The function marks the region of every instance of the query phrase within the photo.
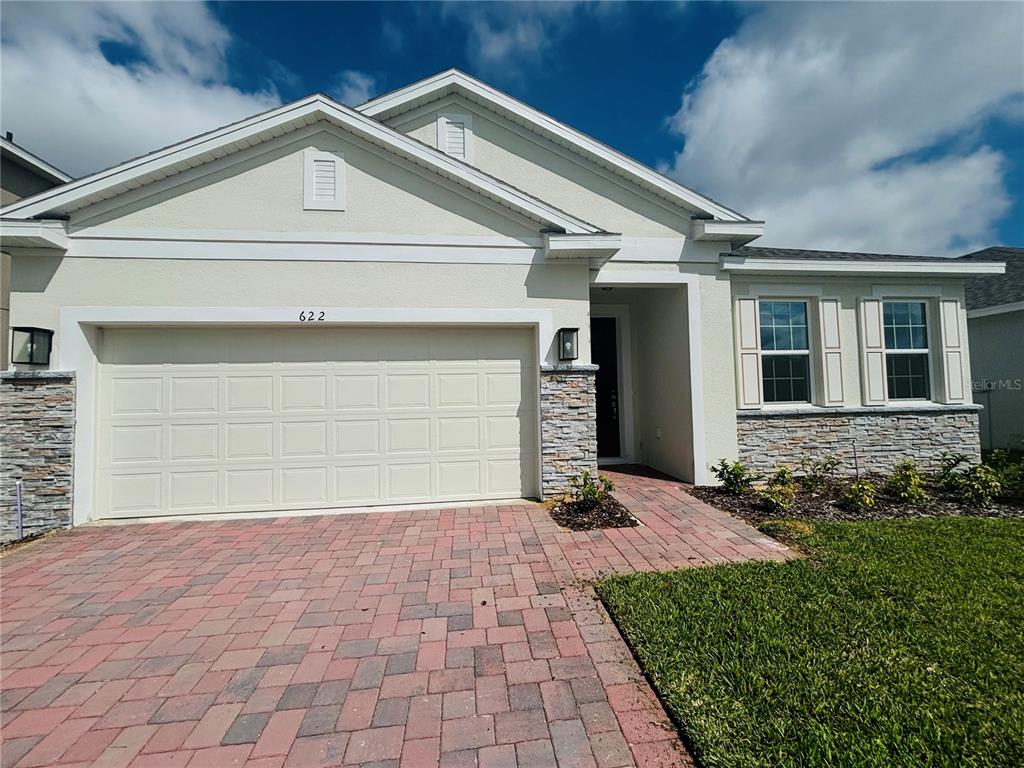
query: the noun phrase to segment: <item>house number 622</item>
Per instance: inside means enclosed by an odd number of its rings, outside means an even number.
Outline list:
[[[304,310],[299,313],[298,318],[300,322],[320,322],[325,320],[325,311]]]

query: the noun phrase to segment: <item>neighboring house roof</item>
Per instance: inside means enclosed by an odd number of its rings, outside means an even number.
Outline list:
[[[7,155],[19,164],[28,168],[37,174],[52,181],[56,184],[62,184],[72,180],[71,176],[11,141],[5,138],[0,138],[0,152]]]
[[[248,148],[260,142],[323,120],[336,124],[364,139],[503,205],[511,210],[539,222],[545,227],[575,235],[605,234],[601,228],[583,220],[356,111],[322,94],[313,94],[300,100],[203,134],[17,202],[0,211],[0,216],[10,219],[22,219],[63,216],[78,209]]]
[[[1004,263],[997,258],[976,260],[970,263],[954,258],[872,253],[743,246],[721,255],[720,264],[728,271],[756,273],[791,273],[810,274],[815,273],[862,274],[928,274],[934,276],[961,276],[977,274],[1003,275]]]
[[[966,305],[969,310],[985,309],[995,307],[1011,307],[1016,304],[1022,305],[1016,309],[1024,309],[1024,248],[998,246],[984,249],[964,256],[959,259],[973,262],[995,260],[1003,261],[1006,265],[1006,274],[971,278],[965,285],[965,293]]]
[[[652,169],[542,112],[458,70],[453,68],[370,100],[356,108],[361,112],[384,121],[452,94],[459,94],[494,111],[515,123],[525,126],[561,145],[636,183],[659,196],[685,208],[690,212],[726,221],[752,221],[741,214],[676,182]]]

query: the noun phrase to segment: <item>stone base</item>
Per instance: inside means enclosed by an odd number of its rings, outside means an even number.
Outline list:
[[[938,470],[942,452],[965,453],[974,462],[980,461],[978,410],[972,406],[955,406],[935,409],[876,409],[860,408],[848,411],[739,412],[737,420],[739,459],[753,469],[765,472],[783,464],[795,469],[803,457],[821,458],[834,455],[841,461],[841,473],[854,473],[854,444],[860,472],[889,472],[898,461],[912,459],[924,470]]]
[[[72,525],[73,451],[75,407],[75,384],[73,374],[61,372],[10,371],[0,374],[0,543],[17,540],[16,481],[21,479],[22,537]]]
[[[570,478],[584,470],[597,473],[596,382],[597,366],[575,366],[571,367],[542,367],[540,377],[540,410],[541,430],[542,494],[544,498],[560,496],[568,490]]]

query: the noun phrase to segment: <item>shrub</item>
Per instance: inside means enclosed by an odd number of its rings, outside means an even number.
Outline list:
[[[989,506],[993,500],[1001,494],[1002,488],[997,472],[985,464],[977,464],[962,472],[952,474],[947,482],[947,486],[962,504],[977,506]]]
[[[588,470],[585,470],[569,479],[570,486],[569,495],[571,501],[588,510],[598,506],[614,488],[614,482],[607,477],[591,474]]]
[[[969,463],[969,458],[966,454],[956,453],[944,452],[940,454],[940,467],[937,477],[938,482],[944,486],[948,486],[953,480],[958,468],[963,465]]]
[[[745,493],[750,490],[754,482],[759,479],[759,474],[751,471],[740,461],[730,462],[723,458],[717,464],[712,467],[712,471],[727,492],[739,495]]]
[[[884,481],[883,490],[888,496],[902,503],[914,506],[926,506],[931,500],[925,488],[925,479],[912,459],[897,463],[892,474]]]
[[[797,487],[794,481],[792,471],[785,467],[780,467],[769,479],[765,486],[757,490],[756,494],[762,508],[769,512],[776,513],[786,512],[792,505],[795,500],[797,492]]]
[[[839,459],[833,456],[816,459],[810,456],[806,456],[801,459],[800,464],[801,475],[799,481],[802,488],[808,492],[814,492],[821,488],[827,481],[834,477],[840,464]]]
[[[843,491],[838,501],[840,507],[850,512],[859,513],[867,511],[875,506],[876,498],[876,485],[868,480],[858,480],[849,483]]]
[[[1001,497],[1012,500],[1024,500],[1024,458],[1015,458],[1005,450],[994,450],[985,463],[995,471],[1001,486]]]

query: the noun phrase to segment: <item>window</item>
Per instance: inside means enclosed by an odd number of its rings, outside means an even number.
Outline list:
[[[929,358],[926,306],[925,302],[915,301],[893,301],[883,303],[883,324],[885,340],[885,354],[888,398],[893,400],[930,399]]]
[[[808,323],[807,303],[799,301],[759,301],[760,348],[763,397],[764,402],[811,402],[810,379]]]
[[[439,150],[451,156],[467,162],[472,162],[473,123],[471,115],[463,114],[439,114],[437,124],[437,144]]]

